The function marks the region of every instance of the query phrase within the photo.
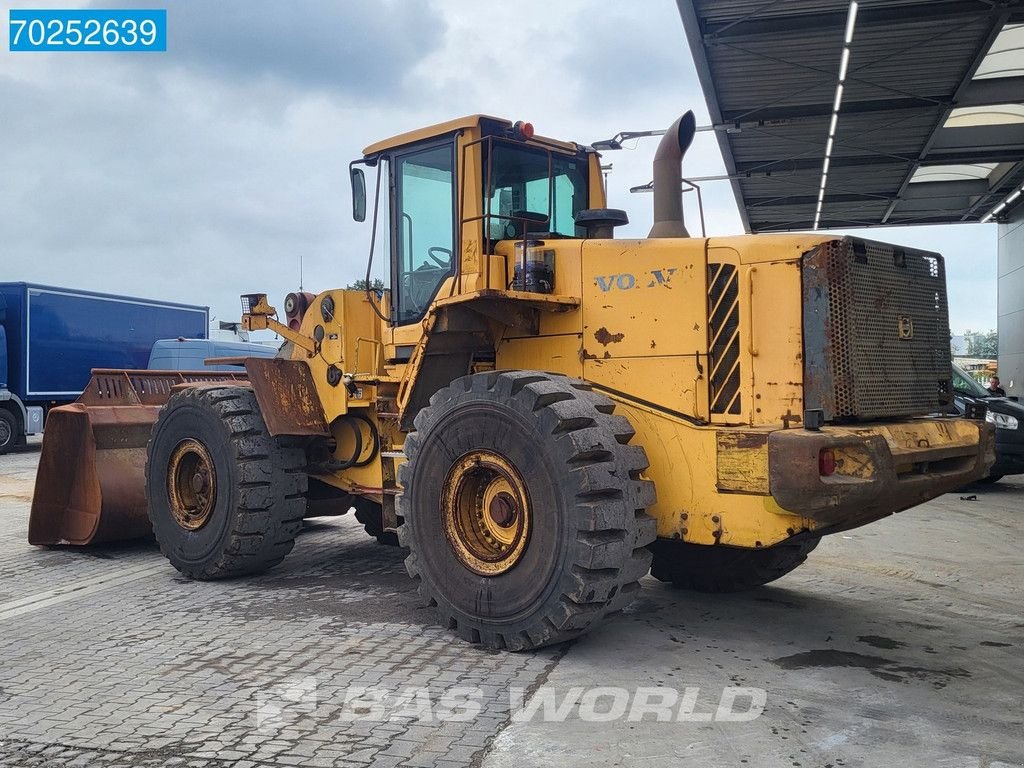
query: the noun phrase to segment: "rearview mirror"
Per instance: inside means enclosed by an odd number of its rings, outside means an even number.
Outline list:
[[[362,168],[354,167],[350,169],[352,193],[353,217],[355,221],[360,222],[365,221],[366,213],[366,193],[365,176]]]

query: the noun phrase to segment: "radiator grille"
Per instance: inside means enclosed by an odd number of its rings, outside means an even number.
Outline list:
[[[741,413],[739,334],[739,305],[738,274],[735,265],[709,263],[708,270],[709,393],[710,408],[711,414],[737,414]]]
[[[944,264],[940,255],[851,238],[825,243],[803,257],[805,384],[806,407],[823,409],[827,420],[836,421],[919,415],[941,410],[950,402],[951,372]]]

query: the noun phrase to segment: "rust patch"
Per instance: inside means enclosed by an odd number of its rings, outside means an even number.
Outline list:
[[[581,362],[585,360],[590,360],[597,359],[597,356],[588,352],[585,348],[580,348],[580,358]]]
[[[602,327],[596,331],[594,335],[597,341],[603,345],[606,346],[611,343],[620,343],[624,338],[624,334],[620,333],[611,334],[606,327]]]
[[[652,340],[650,346],[651,349],[655,349],[656,347],[656,341],[654,340]]]
[[[735,432],[737,433],[721,433],[719,442],[722,447],[728,449],[759,449],[767,446],[768,440],[768,435],[764,433]]]
[[[721,491],[743,492],[764,495],[769,494],[768,461],[768,433],[734,431],[717,432],[717,488]],[[721,535],[721,525],[718,525],[718,535]],[[719,518],[712,521],[719,524]]]

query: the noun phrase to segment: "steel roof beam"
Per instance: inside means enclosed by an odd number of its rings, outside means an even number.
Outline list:
[[[820,32],[827,29],[844,29],[847,18],[847,9],[845,4],[841,11],[782,15],[753,15],[740,22],[726,19],[704,23],[703,34],[704,43],[712,45],[719,40],[766,36],[771,39],[787,33]],[[901,22],[953,21],[959,18],[972,19],[995,13],[990,3],[979,0],[921,0],[917,2],[898,4],[892,3],[882,7],[860,8],[857,19],[857,26],[888,25]]]
[[[765,107],[761,108],[753,107],[722,112],[725,126],[733,126],[738,122],[741,127],[748,124],[755,125],[761,122],[785,122],[804,119],[818,119],[830,116],[833,106],[833,101],[813,104]],[[928,108],[938,108],[949,104],[949,96],[923,96],[868,100],[844,100],[842,107],[842,115]]]
[[[750,174],[759,176],[770,175],[783,176],[793,171],[812,170],[820,172],[822,163],[821,155],[787,159],[783,158],[740,162],[736,164],[736,172],[741,176]],[[853,156],[833,156],[830,169],[888,165],[906,166],[911,160],[882,155],[857,155]]]
[[[968,207],[968,198],[986,194],[991,190],[986,180],[972,180],[970,181],[935,182],[922,182],[911,184],[904,196],[903,200],[932,201],[958,199],[964,201],[964,205],[958,208]],[[817,195],[776,195],[761,197],[745,197],[746,203],[751,208],[763,206],[783,206],[815,204],[817,200]],[[862,192],[826,194],[824,203],[875,202],[891,201],[891,190],[879,190]]]
[[[912,97],[861,100],[851,99],[844,100],[842,111],[844,115],[928,108],[951,107],[983,107],[1024,102],[1024,77],[1010,77],[973,80],[954,104],[953,94],[940,94]],[[755,125],[759,123],[828,117],[834,104],[830,101],[816,104],[737,109],[722,113],[724,126],[741,125]]]
[[[958,107],[981,107],[1024,102],[1024,77],[1006,77],[1004,78],[989,78],[973,80],[968,83],[954,105]]]
[[[943,154],[948,150],[958,151],[967,150],[994,150],[1013,149],[1024,154],[1024,124],[1003,124],[995,125],[943,128],[937,131],[927,159],[931,159],[937,154]]]
[[[910,183],[903,196],[905,200],[969,197],[986,194],[990,191],[990,183],[984,179],[977,180],[945,181],[930,182],[926,181]]]

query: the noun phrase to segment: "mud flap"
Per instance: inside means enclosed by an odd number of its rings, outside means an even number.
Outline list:
[[[259,358],[251,357],[246,359],[246,370],[269,433],[273,436],[331,436],[309,366],[303,362],[276,358]]]

